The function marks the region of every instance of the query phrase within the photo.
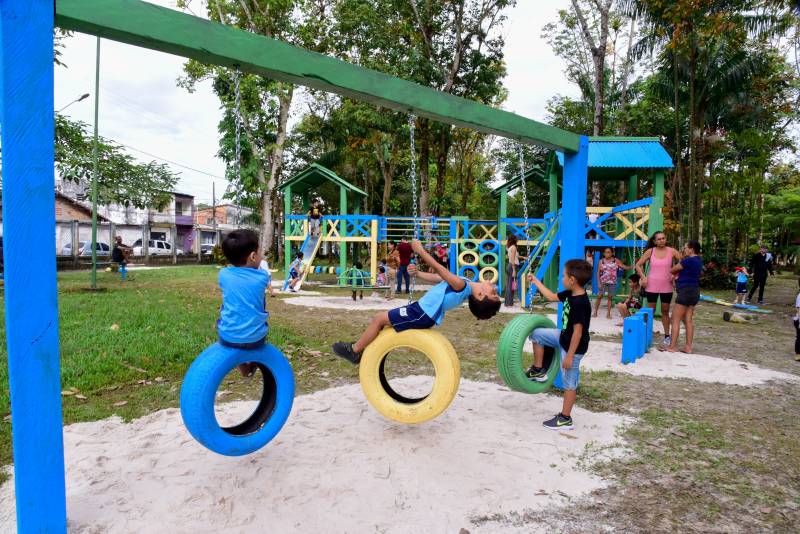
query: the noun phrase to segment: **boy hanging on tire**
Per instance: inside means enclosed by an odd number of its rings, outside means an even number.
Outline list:
[[[231,231],[222,242],[222,250],[231,266],[220,270],[218,278],[223,300],[216,327],[220,345],[247,350],[257,349],[265,344],[268,331],[267,317],[265,293],[270,282],[270,275],[259,268],[262,258],[259,248],[259,237],[256,232],[246,229]],[[256,368],[253,363],[248,362],[236,366],[243,376],[252,376]]]
[[[500,307],[501,301],[495,284],[488,282],[471,282],[452,273],[432,257],[424,248],[420,240],[414,240],[411,245],[412,249],[433,272],[425,273],[417,270],[415,265],[409,265],[409,273],[436,285],[432,288],[415,303],[379,313],[374,317],[366,330],[355,343],[337,342],[332,347],[335,354],[355,364],[359,364],[364,349],[376,338],[383,328],[390,326],[397,332],[413,329],[428,329],[440,324],[446,312],[468,301],[470,311],[478,320],[485,320],[495,316]]]
[[[580,362],[588,349],[590,320],[592,312],[591,305],[584,287],[591,278],[593,269],[589,263],[581,259],[572,259],[565,263],[562,281],[564,290],[556,294],[551,291],[534,276],[530,274],[529,279],[547,300],[553,302],[563,302],[562,321],[563,329],[537,328],[530,336],[534,350],[534,364],[526,374],[531,381],[544,382],[548,380],[547,369],[542,368],[544,357],[544,347],[560,348],[561,354],[562,379],[564,388],[562,411],[553,418],[543,422],[545,427],[555,430],[568,430],[574,428],[571,412],[576,400],[576,391],[578,386]]]

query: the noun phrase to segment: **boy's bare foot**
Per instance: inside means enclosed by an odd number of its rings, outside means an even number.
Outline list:
[[[668,346],[670,347],[666,347],[665,351],[673,353],[679,352],[680,351],[676,348],[678,347]]]
[[[681,347],[680,352],[688,354],[692,354],[692,347],[690,346],[686,346],[682,348]]]

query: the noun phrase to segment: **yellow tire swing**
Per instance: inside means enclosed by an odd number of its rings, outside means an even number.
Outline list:
[[[405,424],[416,424],[428,421],[443,413],[449,406],[456,395],[460,381],[460,365],[457,353],[451,343],[439,332],[431,329],[419,330],[407,330],[399,333],[390,327],[384,329],[378,336],[364,351],[360,362],[359,371],[360,384],[367,400],[379,413],[388,419]],[[392,388],[385,374],[385,366],[386,358],[390,352],[400,348],[409,348],[423,353],[433,364],[435,375],[432,391],[427,396],[416,398],[405,397]],[[416,234],[417,203],[414,128],[415,117],[411,115],[409,120],[411,155],[411,173],[413,208]],[[413,277],[409,299],[409,304],[412,298],[415,281]]]
[[[555,324],[547,317],[530,313],[525,313],[516,316],[508,323],[501,334],[496,353],[496,361],[499,374],[510,388],[517,391],[533,394],[545,392],[550,388],[559,372],[561,361],[561,351],[550,347],[545,347],[543,366],[547,371],[547,380],[543,382],[532,381],[526,375],[526,369],[523,360],[525,343],[532,333],[538,328],[556,328]],[[527,195],[524,176],[524,166],[521,147],[518,146],[524,214],[526,236],[528,231]]]

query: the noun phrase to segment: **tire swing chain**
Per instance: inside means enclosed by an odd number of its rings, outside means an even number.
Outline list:
[[[529,274],[532,267],[532,261],[530,258],[530,244],[529,221],[528,203],[527,190],[525,180],[524,157],[522,142],[517,142],[517,152],[520,177],[520,186],[522,191],[523,201],[524,229],[526,241],[526,256],[529,262],[528,267]],[[533,314],[533,297],[532,284],[528,284],[528,294],[529,304],[528,312]]]
[[[241,95],[240,89],[241,71],[237,65],[233,73],[234,89],[234,110],[235,132],[235,145],[234,172],[236,184],[237,224],[237,228],[241,226],[241,193],[242,189],[241,176]]]
[[[410,114],[408,119],[409,129],[410,153],[410,174],[412,197],[412,204],[414,231],[414,239],[419,239],[418,218],[418,207],[417,186],[416,163],[415,132],[415,127],[416,115]],[[412,303],[415,290],[416,280],[416,273],[411,277],[411,283],[409,293],[408,304]],[[417,262],[416,266],[418,269],[419,265]]]

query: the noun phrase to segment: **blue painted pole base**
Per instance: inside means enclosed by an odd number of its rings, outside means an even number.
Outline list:
[[[643,323],[641,317],[632,316],[624,319],[623,324],[623,337],[621,363],[626,364],[634,363],[639,356],[640,344],[639,338],[642,336],[643,328]]]
[[[294,376],[290,363],[278,349],[270,344],[251,350],[226,347],[216,342],[198,356],[188,370],[181,389],[180,406],[183,421],[192,436],[209,450],[225,456],[239,456],[251,453],[263,447],[277,435],[287,420],[293,403],[295,388]],[[238,365],[247,362],[255,363],[264,379],[262,396],[254,412],[243,422],[235,426],[222,428],[217,421],[214,409],[217,391],[224,377]]]

